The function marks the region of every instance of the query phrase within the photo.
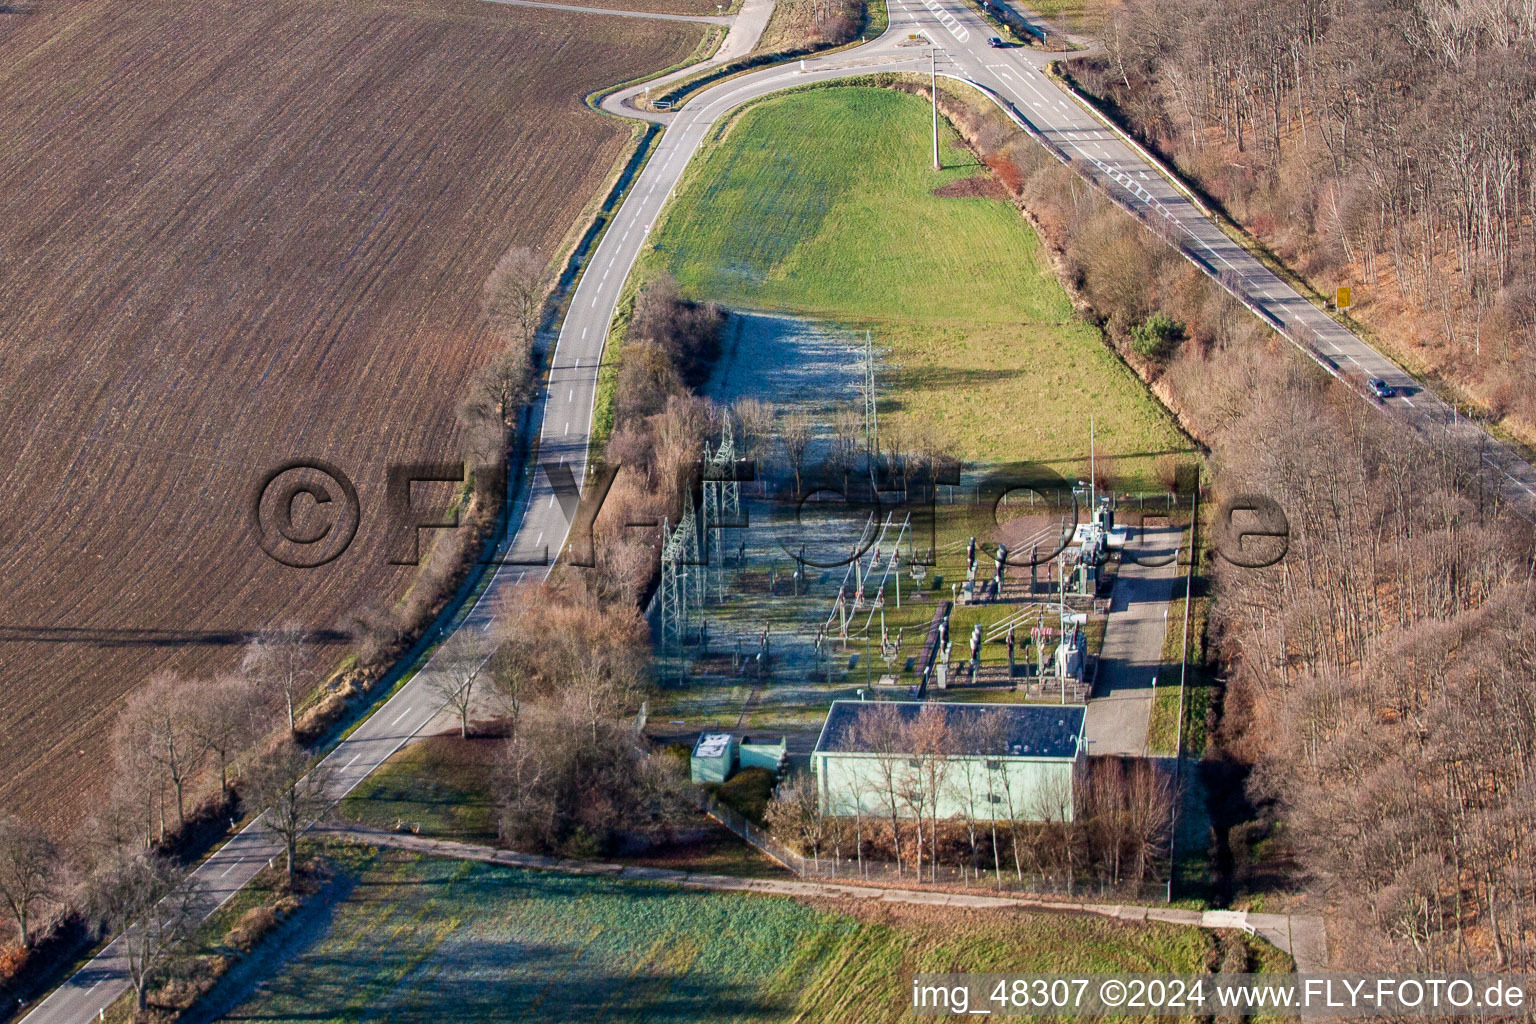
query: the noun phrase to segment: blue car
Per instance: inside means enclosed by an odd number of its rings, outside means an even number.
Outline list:
[[[1383,400],[1393,397],[1394,391],[1393,387],[1384,380],[1377,378],[1372,378],[1367,383],[1368,387],[1377,398]]]

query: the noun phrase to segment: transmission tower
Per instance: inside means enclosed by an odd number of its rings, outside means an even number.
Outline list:
[[[682,558],[682,530],[670,530],[669,524],[664,520],[662,529],[663,545],[661,556],[661,628],[663,648],[669,650],[681,645],[685,634],[688,611],[687,593],[681,577],[686,570],[680,571],[679,564]]]
[[[707,567],[702,556],[699,523],[692,500],[692,493],[685,493],[684,515],[679,524],[681,564],[686,567],[682,575],[684,588],[687,592],[687,608],[693,614],[701,613],[706,597],[707,581],[705,575]],[[686,618],[684,622],[684,635],[691,639],[693,628],[692,618]]]
[[[703,574],[699,556],[698,524],[690,496],[686,496],[683,517],[675,529],[671,529],[665,520],[662,527],[663,547],[661,555],[661,627],[663,646],[668,649],[691,642],[694,632],[693,619],[702,609]]]
[[[721,496],[717,455],[711,451],[711,447],[707,441],[704,445],[704,470],[702,484],[702,532],[701,543],[704,565],[699,567],[704,580],[704,591],[706,598],[711,588],[715,588],[718,600],[723,601],[723,539],[719,533],[721,526]]]
[[[702,486],[703,508],[703,527],[702,548],[705,564],[703,570],[707,592],[712,582],[718,601],[724,601],[725,565],[725,546],[722,528],[741,524],[740,489],[734,473],[735,451],[730,419],[727,415],[723,421],[720,446],[712,452],[707,442],[704,451],[705,468]]]

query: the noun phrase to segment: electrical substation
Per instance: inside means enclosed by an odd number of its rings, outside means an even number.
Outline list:
[[[1121,550],[1136,528],[1119,520],[1177,511],[1172,495],[1103,494],[1091,481],[1010,479],[1008,467],[958,467],[947,482],[935,482],[880,446],[875,349],[867,337],[848,404],[862,414],[861,429],[832,436],[828,426],[806,447],[798,467],[772,437],[751,439],[758,455],[750,481],[732,471],[747,440],[728,416],[718,437],[702,447],[698,484],[685,500],[680,518],[662,527],[660,586],[651,608],[661,686],[669,692],[654,713],[656,720],[729,729],[768,729],[815,722],[833,699],[930,699],[1081,704],[1089,699]]]

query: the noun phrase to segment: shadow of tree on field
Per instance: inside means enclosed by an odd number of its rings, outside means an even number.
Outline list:
[[[238,646],[251,642],[259,633],[255,630],[191,630],[140,628],[23,626],[0,626],[0,643],[39,643],[80,644],[108,648],[143,646]],[[331,645],[346,642],[347,636],[338,629],[315,630],[307,634],[315,644]]]
[[[788,998],[765,994],[757,985],[732,982],[689,967],[688,936],[661,952],[636,948],[630,959],[592,942],[603,929],[594,921],[573,931],[569,942],[487,935],[489,919],[467,910],[461,900],[474,901],[474,889],[451,877],[363,878],[353,882],[346,894],[353,911],[337,918],[334,900],[260,956],[266,969],[223,985],[200,1006],[194,1020],[293,1021],[349,1019],[353,1015],[400,1024],[443,1020],[446,1006],[458,1022],[524,1020],[559,1022],[678,1022],[756,1020],[790,1011]],[[548,879],[497,873],[503,898],[550,899]],[[651,917],[643,905],[655,900],[675,901],[693,896],[666,887],[627,886],[638,919]],[[375,915],[360,906],[369,904],[379,909]]]

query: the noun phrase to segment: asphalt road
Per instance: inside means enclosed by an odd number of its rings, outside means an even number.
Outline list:
[[[1157,674],[1160,669],[1170,601],[1181,569],[1176,558],[1181,533],[1176,527],[1158,531],[1139,530],[1137,539],[1127,545],[1126,556],[1135,555],[1154,563],[1164,556],[1175,556],[1167,565],[1146,565],[1127,556],[1122,562],[1111,592],[1111,605],[1098,666],[1098,676],[1086,710],[1085,735],[1090,755],[1145,755]],[[1173,681],[1165,678],[1156,681],[1166,686]]]
[[[880,38],[846,51],[740,75],[697,93],[678,113],[640,115],[624,102],[643,86],[610,96],[604,108],[658,121],[668,126],[582,271],[552,353],[548,387],[531,414],[540,436],[539,467],[511,513],[516,528],[506,560],[457,628],[483,630],[489,627],[498,594],[526,578],[542,578],[563,547],[576,506],[571,493],[557,493],[554,481],[566,466],[576,487],[584,480],[598,362],[620,291],[663,206],[699,145],[720,116],[745,103],[787,88],[880,71],[929,71],[929,47],[906,45],[910,33],[923,32],[937,47],[940,74],[981,84],[1051,145],[1081,161],[1130,206],[1162,219],[1185,238],[1200,260],[1284,329],[1300,336],[1337,370],[1382,378],[1402,389],[1384,408],[1423,429],[1442,430],[1487,444],[1485,457],[1498,474],[1506,493],[1527,510],[1536,508],[1536,470],[1430,395],[1368,345],[1313,306],[1227,237],[1152,165],[1052,83],[1040,69],[1050,55],[1022,48],[994,49],[986,45],[992,30],[960,0],[890,0],[891,28]],[[443,702],[433,694],[432,681],[445,670],[435,657],[325,758],[332,794],[338,800],[438,716]],[[93,1018],[129,986],[119,943],[111,944],[24,1018],[30,1024],[68,1024]],[[209,857],[191,877],[209,913],[245,885],[277,852],[277,846],[254,823]],[[725,45],[731,55],[749,51],[771,8],[765,0],[749,0]]]

